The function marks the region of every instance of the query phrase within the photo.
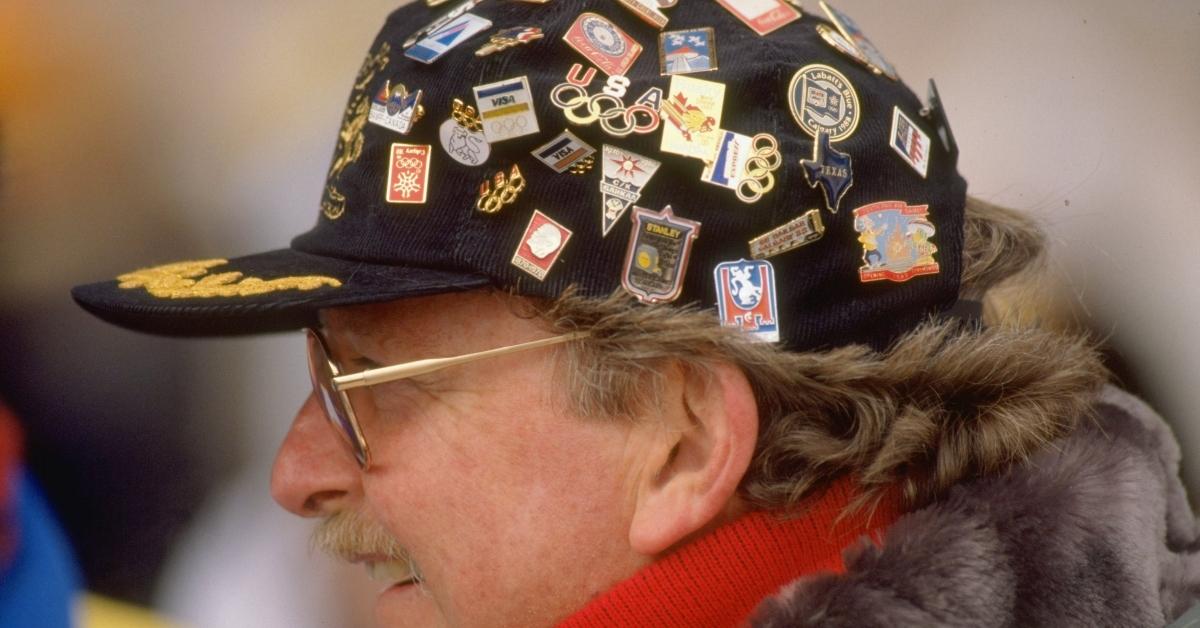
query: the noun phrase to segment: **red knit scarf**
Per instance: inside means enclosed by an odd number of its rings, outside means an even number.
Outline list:
[[[873,512],[848,515],[838,520],[845,506],[858,494],[850,481],[840,481],[804,506],[801,517],[784,521],[769,513],[755,512],[739,518],[639,571],[597,598],[559,624],[560,628],[612,627],[683,628],[733,626],[744,623],[762,600],[799,577],[823,571],[844,572],[841,550],[866,533],[876,537],[899,516],[898,499],[885,499]]]

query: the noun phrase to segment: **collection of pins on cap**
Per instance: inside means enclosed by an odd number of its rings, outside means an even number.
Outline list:
[[[767,133],[744,135],[721,127],[726,85],[692,76],[718,69],[716,33],[712,27],[665,31],[675,0],[618,0],[619,4],[657,30],[660,74],[671,77],[666,91],[654,85],[632,100],[626,73],[643,51],[642,44],[601,14],[581,12],[561,39],[592,65],[575,64],[547,96],[571,126],[597,125],[614,138],[662,131],[660,150],[704,161],[700,181],[731,190],[738,200],[751,205],[772,192],[782,159],[777,138]],[[631,209],[632,232],[621,272],[622,287],[644,303],[671,302],[679,296],[692,245],[701,232],[701,222],[677,216],[669,205],[658,212],[635,205],[662,163],[607,143],[599,152],[566,128],[531,154],[557,174],[585,175],[600,158],[601,230],[605,238]],[[842,72],[816,62],[797,69],[785,94],[795,122],[814,139],[812,158],[799,160],[806,182],[823,193],[826,210],[834,214],[853,181],[852,157],[834,146],[854,133],[862,116],[857,92]],[[775,272],[768,259],[821,239],[825,230],[818,208],[809,211],[748,241],[748,258],[719,263],[713,270],[721,324],[741,329],[755,338],[773,343],[779,339]],[[486,165],[492,144],[541,132],[527,76],[516,76],[474,87],[474,106],[456,98],[438,132],[443,151],[466,167]],[[852,210],[862,252],[859,281],[902,280],[938,272],[927,205],[910,205],[903,201],[879,201]],[[492,22],[469,11],[483,0],[462,0],[404,41],[404,56],[429,65],[456,47],[493,27]],[[541,210],[534,210],[510,263],[540,281],[545,279],[573,234]],[[395,142],[390,151],[386,198],[389,203],[425,203],[432,148]],[[835,28],[816,24],[817,33],[831,48],[878,74],[897,81],[897,73],[848,16],[821,0],[820,6]],[[423,91],[388,81],[372,99],[368,121],[406,136],[424,115]],[[803,17],[798,0],[715,0],[761,37]],[[889,139],[892,150],[922,178],[928,174],[930,138],[899,106],[894,106]],[[515,163],[483,177],[475,209],[492,215],[517,200],[527,181]],[[517,25],[498,29],[474,54],[482,57],[543,39],[538,26]],[[952,151],[948,126],[939,123],[942,142]],[[937,108],[936,87],[931,84],[931,104]],[[598,70],[608,77],[595,89]],[[425,0],[432,7],[448,0]],[[552,0],[521,0],[541,4]]]

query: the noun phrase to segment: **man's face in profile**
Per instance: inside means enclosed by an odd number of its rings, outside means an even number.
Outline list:
[[[384,588],[374,610],[382,626],[491,625],[534,626],[552,624],[651,560],[630,548],[629,533],[643,457],[652,428],[625,420],[582,419],[571,412],[552,348],[473,362],[425,375],[349,391],[353,407],[371,451],[371,466],[362,471],[311,395],[300,410],[278,454],[271,482],[274,499],[298,516],[333,518],[318,536],[321,545],[367,567]],[[322,312],[323,332],[334,360],[344,374],[424,358],[453,356],[542,338],[551,335],[519,312],[512,296],[478,292],[417,298],[387,304],[330,309]]]

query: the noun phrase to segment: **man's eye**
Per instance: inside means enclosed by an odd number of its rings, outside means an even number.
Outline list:
[[[370,370],[380,368],[382,365],[375,361],[365,357],[358,357],[351,360],[351,364],[358,370]]]

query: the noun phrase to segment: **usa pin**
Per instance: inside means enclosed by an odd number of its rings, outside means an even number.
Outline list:
[[[718,70],[714,29],[710,27],[664,32],[659,35],[659,49],[660,71],[661,75],[686,74]]]
[[[525,188],[526,182],[518,167],[515,163],[507,176],[502,169],[495,173],[489,182],[486,178],[481,184],[476,203],[476,207],[481,213],[494,214],[505,206],[513,203]]]
[[[904,282],[916,276],[937,273],[941,270],[934,258],[937,248],[930,240],[936,233],[935,227],[928,219],[928,205],[911,206],[902,201],[881,201],[854,209],[854,226],[863,249],[863,265],[859,270],[860,281],[865,282],[888,280],[895,282]]]
[[[610,75],[624,75],[642,51],[642,46],[635,40],[606,18],[594,13],[586,12],[579,15],[563,37],[564,41],[602,71]]]
[[[606,144],[602,148],[602,178],[599,186],[602,196],[602,237],[606,237],[627,209],[639,200],[642,190],[661,165],[658,161]]]
[[[660,150],[703,160],[711,159],[715,153],[720,135],[720,126],[723,109],[724,84],[675,74],[671,79],[667,97],[662,104],[662,112],[671,124],[664,124]]]
[[[540,281],[544,280],[554,263],[558,258],[572,235],[571,231],[553,220],[539,210],[534,210],[511,261],[513,265]]]
[[[471,13],[464,13],[448,22],[436,30],[430,32],[412,46],[406,48],[404,55],[407,57],[429,65],[438,59],[450,50],[492,26],[491,21]]]
[[[493,143],[539,132],[538,122],[532,103],[532,98],[527,77],[523,76],[492,83],[473,87],[477,107],[483,126],[483,131],[489,143]]]
[[[893,80],[897,80],[898,76],[895,69],[863,33],[854,21],[846,14],[836,9],[823,0],[820,0],[819,4],[830,20],[845,37],[860,51],[862,56],[867,60],[867,65],[873,69],[877,74],[882,74]]]
[[[829,135],[818,129],[814,147],[813,160],[801,160],[805,177],[810,187],[820,186],[825,198],[827,209],[832,213],[837,213],[840,201],[853,182],[852,160],[850,155],[837,150],[831,145]]]
[[[895,106],[893,112],[893,116],[891,132],[891,146],[903,160],[911,166],[922,178],[926,177],[929,163],[930,143],[930,137],[902,112],[899,107]]]
[[[406,136],[410,132],[413,126],[424,114],[424,107],[420,104],[424,92],[419,89],[410,93],[404,85],[398,82],[394,83],[389,80],[380,89],[372,99],[368,116],[368,121]]]
[[[860,116],[859,100],[857,94],[849,80],[834,68],[821,64],[811,64],[801,68],[793,75],[788,92],[790,110],[794,118],[803,129],[815,138],[818,130],[826,131],[832,143],[850,137],[856,129]]]
[[[670,302],[679,297],[693,242],[699,236],[700,222],[675,217],[669,204],[660,213],[634,206],[632,215],[633,229],[629,242],[622,275],[622,287],[641,301],[647,303]]]
[[[385,197],[388,203],[409,204],[426,203],[429,173],[430,146],[393,143],[390,150],[389,173]]]
[[[569,131],[565,130],[545,144],[536,148],[531,152],[534,156],[558,173],[562,173],[570,169],[579,162],[595,153],[595,149]]]
[[[770,257],[790,251],[819,240],[823,235],[825,229],[820,217],[819,209],[810,209],[800,216],[786,223],[748,241],[750,255],[754,258],[761,259]]]
[[[721,325],[738,329],[755,339],[766,342],[777,342],[779,338],[779,328],[775,276],[773,266],[766,260],[742,260],[719,263],[714,269],[714,278]]]
[[[794,4],[786,3],[781,0],[716,0],[719,4],[743,22],[760,36],[766,35],[800,18],[803,14]]]
[[[459,163],[469,166],[477,166],[487,162],[491,149],[483,132],[482,122],[473,106],[467,105],[460,99],[455,98],[452,102],[452,117],[443,122],[439,129],[440,144],[449,156]]]

